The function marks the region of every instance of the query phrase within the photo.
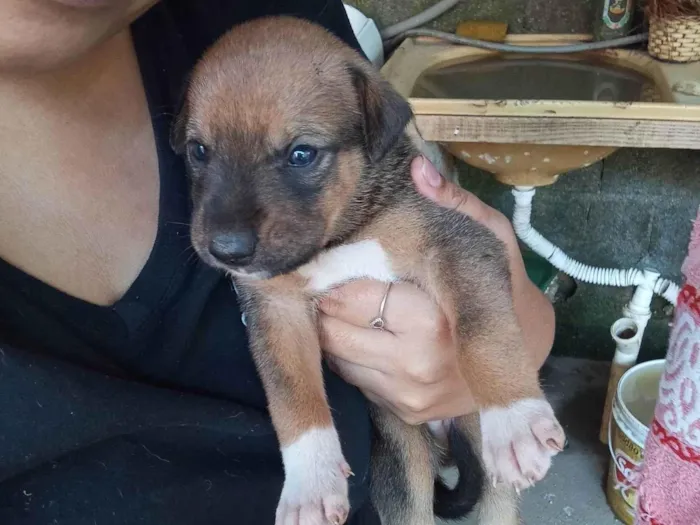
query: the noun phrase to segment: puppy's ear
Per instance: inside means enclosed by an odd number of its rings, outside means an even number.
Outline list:
[[[393,87],[376,72],[364,65],[351,65],[350,70],[358,97],[363,118],[363,127],[365,144],[370,160],[376,162],[382,159],[403,133],[412,116],[412,112],[409,104]]]

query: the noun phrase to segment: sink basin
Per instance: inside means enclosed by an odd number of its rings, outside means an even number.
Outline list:
[[[508,185],[537,186],[552,184],[563,173],[595,163],[622,146],[663,147],[699,147],[697,137],[700,132],[700,97],[674,92],[674,85],[700,79],[700,64],[673,65],[657,62],[644,52],[627,50],[610,50],[548,55],[494,52],[427,39],[405,41],[381,71],[398,91],[412,102],[418,128],[425,139],[439,142],[458,159],[491,173],[500,181]],[[513,35],[508,43],[532,46],[568,44],[588,40],[588,35]]]
[[[454,142],[445,144],[447,150],[468,164],[493,174],[498,181],[513,186],[542,186],[554,183],[562,173],[588,166],[606,157],[619,148],[611,147],[561,146],[555,145],[516,144]]]

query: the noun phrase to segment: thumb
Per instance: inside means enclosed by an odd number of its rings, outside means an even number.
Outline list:
[[[411,174],[417,189],[421,194],[444,207],[453,209],[470,216],[477,221],[484,222],[488,213],[488,207],[478,197],[457,185],[447,180],[440,174],[432,163],[424,155],[413,159],[411,166]]]

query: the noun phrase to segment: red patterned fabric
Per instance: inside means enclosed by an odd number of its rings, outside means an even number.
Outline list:
[[[645,445],[644,458],[637,495],[637,513],[635,525],[700,525],[700,249],[700,214],[694,225],[688,255],[682,267],[686,282],[679,296],[674,318],[664,372],[661,379],[658,399],[652,424]]]

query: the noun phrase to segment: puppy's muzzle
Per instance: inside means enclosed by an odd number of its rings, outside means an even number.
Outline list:
[[[217,233],[211,240],[208,247],[211,256],[219,262],[230,267],[239,267],[248,263],[252,258],[258,241],[256,233],[251,229],[232,232]]]

